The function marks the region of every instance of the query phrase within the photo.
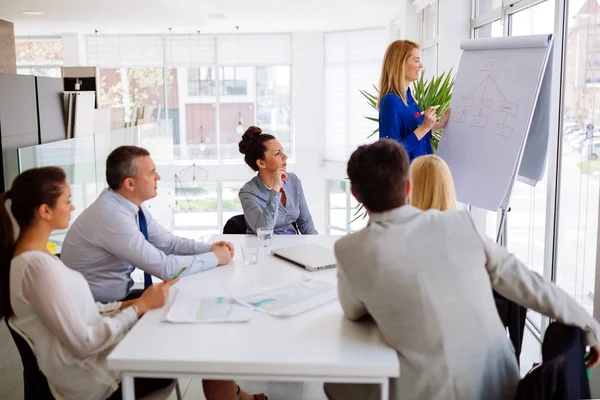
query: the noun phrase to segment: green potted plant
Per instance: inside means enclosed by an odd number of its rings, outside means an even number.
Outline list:
[[[413,83],[412,93],[416,102],[423,111],[430,107],[439,105],[436,111],[438,118],[449,108],[451,99],[451,94],[454,83],[453,68],[432,79],[426,79],[423,71],[418,80]],[[361,89],[360,92],[366,99],[373,109],[377,111],[378,88],[374,86],[374,94]],[[443,129],[432,133],[431,145],[434,153],[436,153]],[[355,217],[351,222],[361,218],[366,218],[366,212],[364,212],[363,205],[359,204],[355,212]],[[374,117],[365,116],[365,118],[378,124],[380,119]],[[369,134],[367,139],[380,132],[378,127]]]

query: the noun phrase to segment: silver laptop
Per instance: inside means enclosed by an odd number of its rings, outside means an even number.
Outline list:
[[[309,271],[316,271],[330,268],[334,268],[337,266],[335,256],[332,249],[325,248],[316,244],[305,244],[282,248],[272,250],[271,254],[304,268]]]

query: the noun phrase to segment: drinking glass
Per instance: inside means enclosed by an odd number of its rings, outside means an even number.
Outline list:
[[[266,227],[262,227],[257,229],[257,235],[259,239],[259,241],[262,247],[270,247],[271,243],[271,239],[273,234],[273,229],[271,228]]]
[[[244,265],[254,265],[258,263],[259,247],[255,244],[244,244],[246,245],[242,245],[242,251],[244,263]]]

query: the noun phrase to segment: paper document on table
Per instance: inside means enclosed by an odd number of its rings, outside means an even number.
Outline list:
[[[165,319],[170,322],[177,323],[205,323],[228,322],[246,322],[252,317],[253,310],[243,306],[236,302],[233,297],[221,296],[208,296],[192,292],[188,290],[179,289],[166,315]]]
[[[292,316],[315,308],[331,301],[337,298],[337,294],[336,285],[307,278],[285,284],[262,289],[245,295],[234,297],[238,302],[252,308],[270,315],[277,316]]]

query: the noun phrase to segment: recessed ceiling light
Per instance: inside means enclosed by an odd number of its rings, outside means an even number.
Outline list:
[[[209,19],[220,20],[227,19],[226,15],[222,13],[218,12],[216,13],[209,13],[208,16]]]
[[[46,13],[42,11],[23,11],[22,14],[25,15],[43,15]]]

